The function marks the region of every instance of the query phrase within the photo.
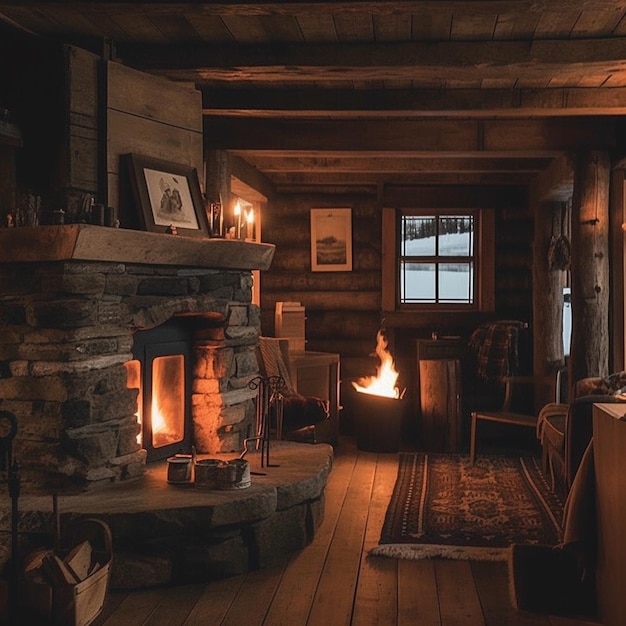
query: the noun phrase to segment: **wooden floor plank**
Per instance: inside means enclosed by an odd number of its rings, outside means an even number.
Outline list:
[[[353,623],[365,626],[395,624],[397,616],[397,560],[388,558],[368,556],[368,552],[378,544],[381,530],[398,471],[398,456],[394,454],[379,454],[376,460],[376,471],[372,495],[370,502],[364,544],[364,549],[361,559],[353,618]]]
[[[448,560],[435,560],[435,571],[439,595],[441,622],[442,626],[486,626],[477,591],[474,584],[470,561]]]
[[[223,620],[237,595],[241,587],[245,582],[246,577],[243,575],[223,580],[213,581],[207,584],[201,597],[196,602],[183,624],[183,626],[206,626],[216,624],[220,624]]]
[[[477,562],[471,563],[477,590],[479,595],[486,624],[490,626],[499,626],[503,624],[510,626],[546,626],[550,623],[545,615],[518,611],[514,608],[509,596],[509,584],[508,567],[506,562]]]
[[[103,626],[138,626],[143,625],[153,612],[158,604],[163,591],[162,589],[151,589],[147,590],[138,590],[128,594],[120,604],[115,612],[113,613],[103,622]]]
[[[273,626],[290,626],[306,624],[333,537],[355,466],[356,454],[345,455],[339,454],[333,461],[333,466],[327,483],[324,519],[311,544],[304,549],[293,555],[288,564],[281,584],[267,613],[266,624]]]
[[[220,622],[220,626],[260,626],[264,623],[267,612],[285,571],[288,560],[286,557],[281,559],[274,565],[246,574],[245,579],[224,619]]]
[[[193,607],[203,593],[203,585],[184,585],[186,586],[166,588],[162,590],[158,604],[154,611],[145,622],[145,626],[181,626],[185,621]]]
[[[359,566],[363,545],[367,516],[374,478],[375,466],[365,455],[359,454],[356,463],[354,472],[341,511],[334,536],[315,596],[307,626],[350,626]]]
[[[423,560],[398,560],[398,626],[439,626],[441,622],[438,595],[438,591],[435,573],[435,561],[428,559]]]

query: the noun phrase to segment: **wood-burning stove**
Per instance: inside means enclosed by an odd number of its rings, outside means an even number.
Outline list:
[[[133,350],[134,359],[126,364],[128,375],[128,387],[138,388],[138,420],[141,426],[141,444],[146,450],[148,462],[166,458],[175,453],[189,451],[191,444],[192,343],[192,334],[183,320],[173,319],[153,329],[135,332]]]

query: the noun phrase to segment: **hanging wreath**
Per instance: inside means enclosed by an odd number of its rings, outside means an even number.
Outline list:
[[[569,269],[571,257],[571,249],[569,240],[567,236],[564,232],[564,228],[566,212],[564,203],[561,208],[561,231],[558,235],[554,233],[554,212],[553,215],[553,233],[551,237],[548,252],[548,264],[549,270],[559,270],[564,271]]]

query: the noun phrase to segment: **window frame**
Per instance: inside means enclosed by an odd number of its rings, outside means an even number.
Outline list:
[[[383,209],[382,232],[383,237],[382,288],[382,303],[384,312],[428,312],[451,311],[462,313],[489,312],[495,310],[495,269],[494,257],[495,239],[494,235],[495,221],[493,210],[481,208],[424,208],[404,207]],[[443,216],[450,215],[469,215],[473,215],[475,220],[475,233],[474,302],[470,304],[460,303],[400,303],[401,268],[400,241],[401,219],[403,215]]]

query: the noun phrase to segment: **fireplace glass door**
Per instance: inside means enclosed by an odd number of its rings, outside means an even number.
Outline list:
[[[141,425],[141,443],[147,452],[147,461],[165,458],[176,452],[189,452],[190,431],[189,424],[191,388],[190,377],[190,357],[191,347],[190,338],[182,325],[176,322],[169,322],[157,328],[136,333],[133,350],[134,360],[127,365],[129,386],[139,389],[138,402],[138,420]]]

